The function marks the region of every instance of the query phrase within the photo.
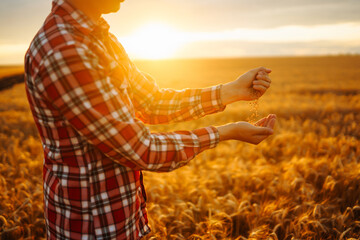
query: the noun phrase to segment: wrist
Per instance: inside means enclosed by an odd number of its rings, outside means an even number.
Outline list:
[[[226,84],[222,85],[221,92],[221,99],[223,104],[226,105],[227,105],[237,100],[234,99],[233,87],[231,82]]]
[[[222,102],[225,105],[227,105],[234,102],[242,100],[242,96],[241,91],[239,91],[237,86],[235,86],[234,82],[229,82],[231,83],[224,84],[221,89],[220,94]]]
[[[219,141],[223,141],[232,139],[231,135],[233,127],[232,125],[234,124],[226,124],[228,125],[224,125],[217,127],[217,128],[219,135]]]

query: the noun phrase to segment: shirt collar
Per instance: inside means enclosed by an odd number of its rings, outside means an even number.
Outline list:
[[[101,38],[108,35],[109,29],[110,27],[104,18],[100,18],[100,19],[97,23],[93,21],[80,10],[75,8],[69,2],[65,0],[53,0],[52,5],[52,13],[60,16],[83,33],[87,35],[91,33]]]

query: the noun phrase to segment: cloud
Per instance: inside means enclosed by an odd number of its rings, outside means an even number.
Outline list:
[[[234,58],[241,57],[248,57],[293,56],[314,56],[346,54],[360,54],[360,44],[356,42],[328,41],[304,42],[291,42],[285,43],[265,42],[231,41],[224,42],[222,41],[214,41],[212,42],[195,42],[187,44],[183,48],[178,50],[177,57],[182,58],[203,58],[201,57],[209,58],[230,57]]]
[[[219,41],[238,40],[243,41],[266,42],[303,42],[326,41],[360,41],[360,23],[343,23],[341,24],[306,26],[296,26],[290,25],[273,28],[256,29],[246,28],[240,28],[216,32],[203,32],[188,34],[188,39],[194,41]]]
[[[144,0],[128,0],[122,4],[122,8],[119,13],[106,16],[111,26],[111,31],[120,37],[125,37],[148,22],[153,21],[164,22],[180,31],[182,40],[186,43],[176,56],[199,57],[207,55],[215,56],[232,56],[312,54],[327,54],[353,52],[359,53],[360,33],[360,0],[278,0],[274,1],[262,0],[158,0],[154,1]],[[51,9],[51,0],[35,0],[31,1],[23,0],[0,0],[0,30],[2,34],[0,38],[0,63],[16,62],[21,63],[25,49]]]
[[[244,28],[272,28],[287,25],[301,25],[305,26],[331,24],[350,22],[360,22],[360,0],[354,0],[278,0],[274,1],[264,0],[202,0],[159,0],[155,1],[141,0],[135,1],[124,1],[123,8],[119,14],[110,17],[112,23],[133,23],[136,25],[149,20],[162,20],[181,28],[185,31],[218,31],[223,29]],[[121,24],[121,31],[128,32],[131,26],[127,24]]]
[[[174,56],[182,58],[205,57],[228,57],[251,56],[262,56],[321,55],[355,53],[360,53],[360,23],[342,23],[340,24],[334,24],[311,26],[283,26],[272,28],[255,29],[247,28],[239,28],[221,31],[207,32],[182,32],[169,28],[159,28],[159,31],[149,28],[145,35],[137,34],[119,39],[121,40],[131,57],[138,58],[142,58],[147,49],[157,51],[160,49],[165,49],[167,42],[172,43],[174,42],[177,47],[173,47]]]
[[[0,42],[16,42],[20,43],[25,41],[29,43],[43,23],[46,17],[51,11],[51,0],[8,0],[0,0],[0,30],[1,34],[0,38]]]

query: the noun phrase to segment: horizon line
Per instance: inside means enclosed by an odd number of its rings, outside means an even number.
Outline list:
[[[339,54],[335,54],[303,55],[268,55],[260,56],[262,55],[256,56],[226,56],[220,57],[222,56],[216,57],[182,57],[162,58],[158,59],[142,58],[137,58],[131,59],[132,61],[137,62],[145,61],[147,62],[156,61],[160,62],[161,61],[194,60],[227,60],[248,59],[253,59],[260,58],[258,59],[280,58],[314,58],[335,57],[360,57],[360,53],[337,53]],[[15,67],[19,67],[24,65],[20,63],[19,64],[15,64],[9,63],[11,64],[0,64],[0,68]]]

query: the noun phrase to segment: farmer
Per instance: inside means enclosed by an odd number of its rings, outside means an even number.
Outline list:
[[[232,139],[258,144],[272,134],[276,118],[274,114],[262,119],[254,125],[244,122],[237,122],[217,127],[211,126],[188,131],[161,133],[152,134],[144,124],[161,124],[195,119],[224,110],[227,104],[241,100],[252,100],[262,95],[270,87],[269,69],[262,67],[251,70],[232,82],[203,89],[188,89],[180,91],[159,88],[150,76],[140,71],[129,58],[121,45],[114,36],[108,32],[109,26],[100,15],[120,10],[120,0],[54,0],[51,12],[32,42],[25,57],[26,91],[31,110],[42,141],[44,153],[43,178],[44,184],[44,203],[47,238],[52,239],[138,239],[150,232],[146,207],[146,195],[143,183],[142,170],[162,172],[172,171],[185,165],[198,154],[207,149],[214,148],[221,141]]]

